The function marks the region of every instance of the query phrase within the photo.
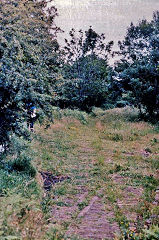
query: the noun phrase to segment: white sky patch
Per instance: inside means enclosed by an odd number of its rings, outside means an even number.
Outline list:
[[[152,15],[155,10],[159,10],[159,0],[54,0],[53,3],[57,7],[59,15],[55,20],[58,27],[59,27],[66,32],[62,34],[59,34],[58,39],[61,44],[65,40],[63,39],[68,37],[68,33],[73,27],[77,30],[81,29],[86,30],[91,26],[98,33],[104,33],[108,41],[112,40],[116,42],[123,39],[127,28],[131,22],[137,23],[141,19],[145,18],[149,20],[152,19]]]

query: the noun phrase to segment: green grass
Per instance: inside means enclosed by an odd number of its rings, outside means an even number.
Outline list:
[[[34,166],[39,170],[49,171],[56,175],[70,176],[70,179],[54,185],[49,195],[43,196],[42,184],[39,179],[39,174],[34,181],[24,175],[1,173],[0,191],[5,193],[0,204],[3,210],[6,202],[10,202],[12,210],[2,215],[2,226],[0,230],[4,228],[6,219],[8,219],[7,226],[4,235],[14,235],[21,236],[24,228],[28,225],[28,221],[32,222],[26,235],[26,239],[59,239],[64,239],[65,234],[70,224],[77,223],[79,225],[77,217],[80,211],[88,205],[93,196],[100,196],[106,208],[109,204],[115,212],[115,219],[121,227],[122,233],[130,233],[129,222],[125,215],[124,210],[118,208],[117,201],[125,198],[125,191],[126,187],[142,188],[143,192],[140,200],[134,209],[128,209],[129,212],[133,211],[142,216],[143,225],[147,218],[149,218],[151,213],[155,213],[159,211],[153,204],[156,189],[159,185],[158,174],[159,163],[158,150],[159,144],[158,127],[146,122],[138,121],[136,110],[128,108],[120,109],[116,109],[104,111],[95,107],[91,115],[75,110],[62,110],[53,108],[54,122],[48,129],[36,125],[36,136],[32,144],[35,155]],[[54,206],[60,208],[70,207],[77,202],[77,207],[72,214],[70,219],[64,221],[64,224],[56,224],[52,226],[49,222],[51,217],[51,208]],[[25,216],[21,216],[22,223],[18,219],[19,231],[12,231],[12,225],[15,226],[11,220],[12,215],[16,220],[19,213],[23,215],[23,211]],[[38,230],[38,236],[35,234],[37,226],[34,221],[38,215],[40,210],[40,221],[39,219]],[[78,196],[83,194],[83,189],[87,192],[87,196],[78,203]],[[112,180],[116,176],[121,176],[121,182]],[[18,196],[19,199],[15,204],[11,197]],[[34,219],[30,220],[33,213],[35,213]],[[28,211],[28,205],[31,210]],[[144,154],[148,151],[148,155]],[[31,202],[30,206],[27,202]]]
[[[31,220],[29,220],[30,217],[29,215],[34,212],[34,217],[41,211],[39,206],[38,201],[40,194],[40,189],[37,183],[36,179],[32,178],[27,175],[22,174],[15,172],[9,172],[1,168],[0,173],[0,239],[21,239],[21,235],[19,230],[15,227],[18,223],[20,231],[24,231],[25,226],[20,222],[23,221],[28,225],[28,220],[30,223],[34,223],[34,220],[31,216]],[[30,230],[32,226],[30,225],[26,231],[28,236],[33,236]]]

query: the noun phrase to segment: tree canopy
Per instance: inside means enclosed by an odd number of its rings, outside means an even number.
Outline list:
[[[159,12],[155,12],[153,15],[153,20],[149,22],[145,19],[139,22],[136,26],[132,23],[128,29],[126,36],[123,42],[119,42],[120,50],[121,61],[116,65],[116,70],[119,74],[118,78],[120,79],[124,90],[127,93],[131,96],[131,103],[138,107],[142,113],[146,113],[151,116],[159,116]]]
[[[83,110],[90,110],[92,106],[102,106],[105,102],[107,98],[108,94],[108,74],[109,70],[108,61],[108,56],[111,50],[113,43],[112,41],[107,44],[105,42],[105,38],[104,34],[99,35],[90,27],[85,33],[81,29],[78,33],[73,28],[70,32],[70,39],[65,40],[66,44],[63,51],[64,55],[63,60],[62,78],[59,82],[57,88],[57,101],[61,107],[75,107],[79,108]]]
[[[52,100],[51,96],[53,83],[54,83],[58,66],[57,61],[57,56],[58,44],[49,33],[49,28],[52,24],[56,15],[57,15],[56,9],[52,8],[52,15],[48,16],[44,14],[43,9],[46,6],[44,1],[37,2],[29,0],[17,0],[19,1],[10,0],[8,1],[4,1],[0,3],[0,18],[1,22],[0,29],[0,136],[1,134],[0,144],[5,145],[9,143],[12,134],[25,137],[29,134],[25,127],[25,123],[27,119],[27,106],[31,103],[41,110],[41,115],[45,114],[49,114],[49,105]],[[54,33],[59,29],[54,28]]]

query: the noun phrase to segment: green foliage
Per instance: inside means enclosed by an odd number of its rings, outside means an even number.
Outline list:
[[[122,80],[120,82],[122,85],[124,95],[126,93],[130,103],[139,108],[141,114],[148,115],[152,118],[158,118],[159,114],[159,73],[158,69],[159,61],[159,42],[158,38],[159,30],[159,12],[155,12],[153,16],[153,20],[149,22],[145,20],[140,21],[136,26],[132,23],[128,29],[124,42],[119,42],[120,50],[119,54],[123,57],[118,63],[115,70],[118,72],[118,78]]]
[[[51,240],[64,240],[65,239],[64,234],[59,232],[58,229],[51,227],[53,228],[50,228],[46,235],[46,238],[44,239]]]
[[[28,0],[28,1],[23,0],[19,1],[9,0],[11,1],[4,1],[0,3],[0,16],[1,20],[0,33],[0,136],[1,134],[0,144],[7,146],[7,148],[13,134],[27,138],[29,137],[29,133],[26,129],[25,122],[27,122],[28,116],[28,107],[30,103],[36,106],[40,110],[41,108],[41,114],[37,114],[37,118],[44,113],[49,116],[49,106],[52,100],[51,95],[53,83],[55,80],[55,74],[57,71],[57,64],[55,64],[57,58],[56,52],[58,45],[48,33],[48,28],[56,15],[56,10],[51,12],[53,12],[51,17],[45,17],[41,7],[45,7],[44,1],[36,2]]]
[[[13,136],[10,143],[10,147],[6,153],[1,154],[0,165],[1,168],[5,170],[10,172],[13,171],[20,172],[29,176],[33,177],[36,175],[36,171],[34,167],[32,165],[33,153],[30,148],[30,146],[28,142],[23,140],[22,138],[18,138],[17,136]]]
[[[105,103],[108,98],[109,92],[109,76],[108,78],[109,69],[107,61],[113,42],[110,42],[107,44],[104,43],[105,38],[103,34],[99,35],[90,27],[84,34],[81,29],[77,34],[73,28],[70,32],[70,40],[66,40],[66,45],[63,54],[64,54],[62,74],[63,77],[57,82],[57,86],[55,100],[56,104],[63,108],[67,107],[76,108],[89,111],[94,106],[100,106]]]
[[[52,109],[53,115],[55,119],[61,119],[65,117],[68,117],[72,119],[73,118],[79,120],[82,124],[86,124],[88,123],[88,119],[89,115],[85,112],[83,112],[77,109],[68,109],[70,108],[65,109],[61,109],[58,107],[53,107]]]
[[[149,228],[151,229],[148,229],[144,230],[145,235],[145,239],[148,240],[155,239],[153,240],[157,239],[155,240],[159,239],[159,226],[155,225],[153,225]]]
[[[120,224],[121,231],[122,233],[122,237],[119,239],[123,240],[122,239],[126,240],[124,239],[135,240],[155,240],[159,239],[159,229],[158,225],[153,225],[149,227],[151,228],[147,229],[141,229],[143,230],[139,233],[134,232],[134,230],[131,230],[129,226],[129,225],[128,221],[126,224],[123,220]]]
[[[23,175],[15,171],[11,172],[4,169],[0,169],[0,193],[1,197],[6,195],[10,195],[14,193],[19,194],[23,194],[21,195],[29,198],[34,195],[38,195],[39,192],[37,184],[34,180],[32,180],[30,176],[26,174],[24,175],[23,173]]]
[[[78,207],[80,211],[86,207],[87,205],[88,207],[88,201],[86,200],[84,201],[83,201],[79,203],[78,202]]]
[[[36,172],[35,168],[31,165],[31,157],[26,155],[27,154],[21,154],[15,159],[14,160],[11,165],[11,169],[15,171],[17,171],[25,173],[31,176],[32,177],[34,177],[36,173]]]

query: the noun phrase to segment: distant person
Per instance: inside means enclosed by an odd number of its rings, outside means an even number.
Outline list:
[[[31,104],[28,106],[28,118],[27,125],[30,131],[33,132],[34,132],[34,124],[36,120],[37,115],[36,114],[36,107]]]

